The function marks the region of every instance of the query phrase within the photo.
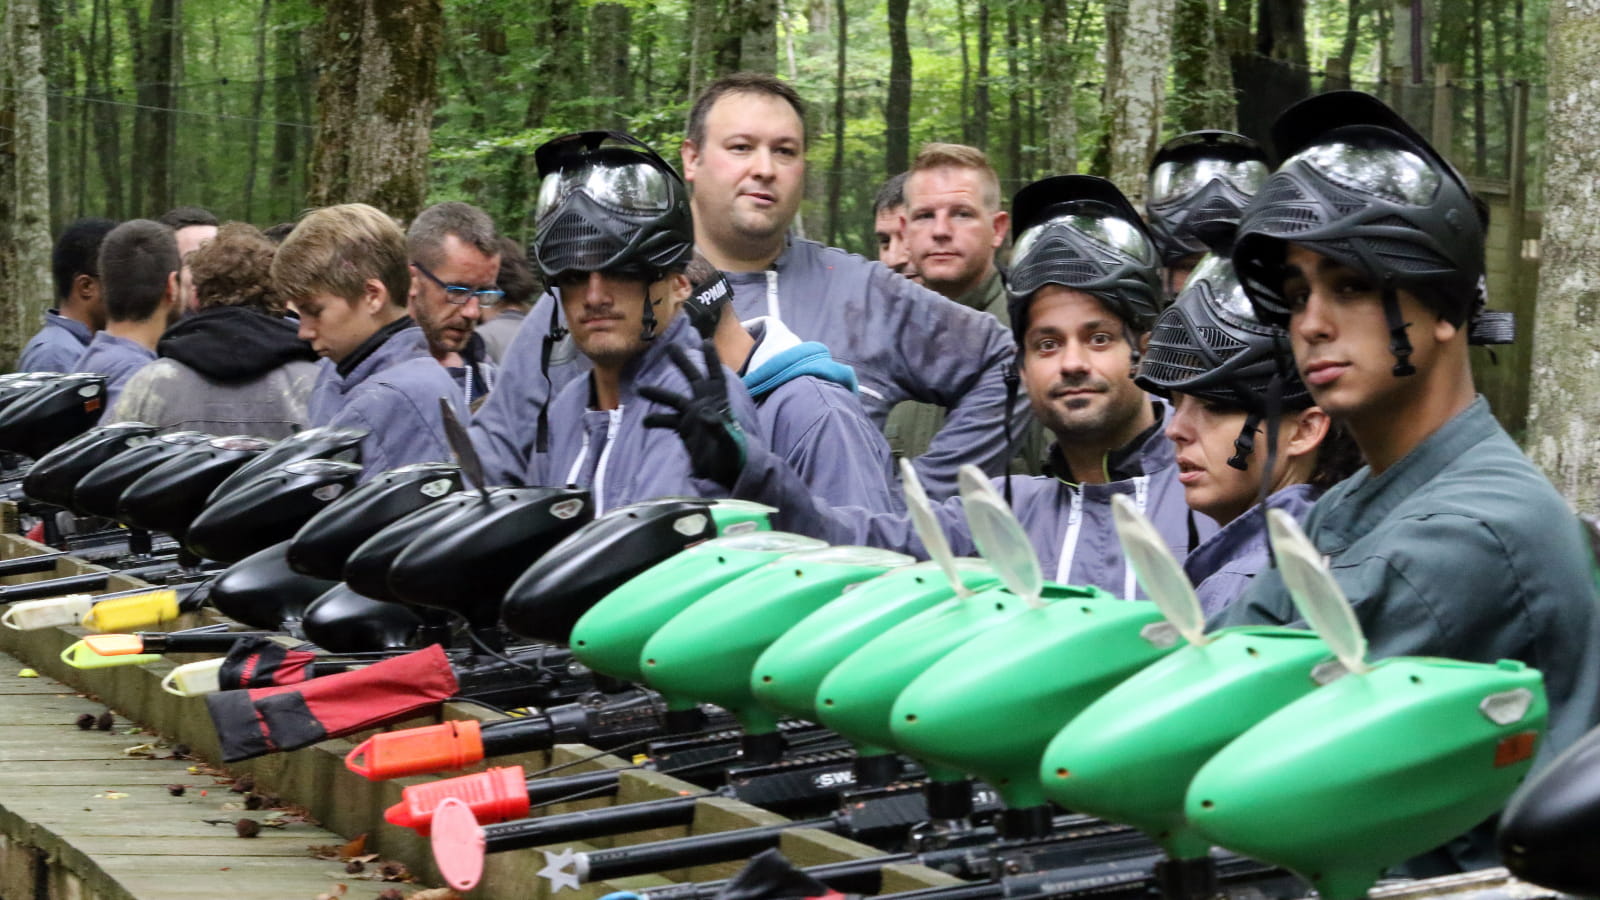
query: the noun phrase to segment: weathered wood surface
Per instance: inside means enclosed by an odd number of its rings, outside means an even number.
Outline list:
[[[343,757],[372,731],[291,752],[272,754],[227,767],[232,774],[253,774],[260,789],[305,807],[326,830],[325,839],[307,840],[304,845],[337,843],[366,833],[368,851],[403,862],[425,882],[442,885],[426,838],[385,822],[382,812],[400,801],[403,787],[434,780],[434,776],[370,783],[347,770]],[[17,715],[45,719],[62,710],[61,722],[73,733],[76,704],[89,702],[70,694],[73,689],[92,693],[122,715],[127,715],[171,740],[187,743],[196,755],[215,762],[221,759],[215,732],[202,699],[176,697],[161,690],[158,682],[177,664],[199,657],[173,657],[139,668],[75,670],[59,660],[60,652],[87,632],[77,627],[17,633],[0,627],[0,652],[13,654],[41,673],[71,686],[64,696],[45,679],[18,679],[0,663],[0,679],[33,684],[16,688],[44,704]],[[184,899],[191,897],[254,897],[219,886],[207,872],[195,874],[195,887],[161,886],[143,849],[140,875],[117,852],[119,833],[84,833],[69,840],[86,866],[109,854],[145,892],[118,896]],[[719,798],[702,802],[692,825],[597,838],[573,848],[598,849],[782,821],[776,814],[743,803]],[[548,900],[551,896],[538,873],[546,861],[538,848],[489,856],[480,887],[465,895],[473,900]],[[563,774],[627,766],[629,761],[580,745],[561,745],[551,751],[495,758],[453,775],[481,771],[489,766],[520,765],[529,773],[564,764]],[[618,796],[550,806],[546,814],[675,796],[697,787],[658,772],[625,773]],[[743,861],[597,883],[558,895],[564,900],[592,900],[616,890],[634,890],[676,881],[726,878],[742,868]],[[798,831],[785,839],[784,849],[798,865],[810,865],[879,854],[873,847],[813,831]],[[953,883],[951,876],[918,866],[896,866],[886,886],[895,891]],[[395,729],[465,718],[490,720],[502,717],[469,704],[446,704],[439,713],[390,726]],[[0,560],[47,551],[48,547],[11,535],[0,535]],[[333,882],[306,891],[257,872],[249,877],[275,885],[274,898],[315,897]],[[160,631],[223,620],[214,613],[187,616]],[[25,766],[107,766],[103,757],[65,764],[42,758]],[[68,557],[56,569],[61,576],[87,571],[88,564]],[[0,900],[34,896],[21,890],[7,891],[7,876],[0,873]],[[113,576],[108,591],[141,586],[125,576]],[[114,752],[142,740],[134,735],[111,739]],[[0,578],[0,583],[19,583],[52,576],[47,574]],[[10,721],[10,706],[0,694],[0,722]],[[0,773],[13,767],[4,764],[7,745],[0,739]],[[311,860],[335,873],[341,864]],[[251,844],[218,830],[227,841]],[[154,788],[164,795],[164,785],[181,779],[167,779]],[[47,897],[79,897],[59,890]],[[34,753],[28,746],[17,746],[11,752]],[[0,797],[8,780],[0,774]],[[152,771],[135,765],[129,772]],[[164,818],[148,826],[159,830]],[[107,736],[95,731],[90,740]]]

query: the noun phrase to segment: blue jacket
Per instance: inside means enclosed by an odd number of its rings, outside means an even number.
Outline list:
[[[1269,568],[1270,559],[1265,514],[1258,503],[1219,530],[1184,559],[1184,569],[1195,589],[1207,617],[1217,614],[1243,594],[1257,574]],[[1266,501],[1267,508],[1284,510],[1303,523],[1320,491],[1311,485],[1302,483],[1288,486],[1271,494]]]
[[[865,414],[855,394],[856,382],[852,369],[832,359],[826,347],[814,342],[802,342],[779,321],[763,317],[743,324],[758,342],[745,366],[744,384],[755,402],[764,443],[799,475],[817,498],[831,505],[860,507],[872,512],[899,512],[904,510],[887,442]]]
[[[103,330],[97,333],[69,371],[98,373],[107,376],[106,407],[108,411],[114,407],[124,385],[134,373],[157,358],[155,351],[133,340],[115,336]]]
[[[1189,512],[1178,480],[1174,449],[1160,428],[1167,406],[1157,400],[1158,424],[1118,455],[1117,470],[1127,476],[1103,485],[1074,484],[1049,476],[1007,476],[994,482],[1003,495],[1006,480],[1012,485],[1014,511],[1031,540],[1045,577],[1060,583],[1098,586],[1120,597],[1141,597],[1131,566],[1123,556],[1111,516],[1110,497],[1116,493],[1131,494],[1180,561],[1187,555],[1192,539],[1203,541],[1217,530],[1210,518]],[[906,515],[870,514],[863,509],[831,507],[810,496],[792,471],[765,448],[751,447],[748,462],[733,490],[734,496],[777,506],[774,527],[813,536],[835,544],[866,544],[928,558]],[[935,505],[934,511],[956,555],[976,555],[976,549],[959,496]],[[1063,462],[1053,446],[1052,462],[1060,468]]]
[[[902,400],[917,400],[949,408],[948,418],[926,453],[914,461],[926,489],[936,500],[955,495],[958,466],[971,462],[991,474],[1003,472],[1013,452],[1004,439],[1004,375],[1016,355],[1010,332],[991,316],[959,305],[902,277],[874,261],[811,241],[795,239],[766,272],[726,273],[735,293],[734,308],[741,322],[767,315],[779,320],[802,339],[826,345],[835,360],[852,368],[858,378],[860,399],[868,418],[881,430],[891,409]],[[532,309],[503,360],[502,380],[478,415],[474,437],[487,469],[505,479],[526,469],[534,449],[533,421],[546,398],[589,368],[568,339],[554,345],[548,387],[539,368],[540,355],[557,303],[548,293]],[[1012,415],[1014,440],[1020,440],[1029,416],[1026,396],[1019,396]]]
[[[362,441],[362,480],[393,468],[417,462],[446,461],[451,458],[439,409],[439,397],[449,398],[462,422],[468,418],[461,392],[446,371],[430,354],[421,328],[412,325],[397,332],[342,377],[331,360],[324,359],[308,404],[309,424],[314,427],[326,425],[367,429],[370,435]]]
[[[19,358],[18,372],[71,372],[94,336],[87,325],[62,315],[55,308],[44,312],[44,326],[26,344]]]
[[[591,489],[596,515],[628,503],[668,496],[727,496],[719,486],[692,477],[689,457],[678,434],[670,429],[644,427],[644,419],[652,413],[672,410],[638,396],[638,386],[654,385],[682,396],[689,392],[688,383],[665,350],[669,344],[679,344],[703,368],[699,336],[685,316],[678,315],[623,369],[618,408],[611,410],[590,409],[591,384],[588,376],[569,382],[551,402],[549,412],[550,452],[536,456],[528,472],[514,483],[536,485],[572,485]],[[730,407],[743,429],[760,443],[756,410],[738,377],[726,371]]]

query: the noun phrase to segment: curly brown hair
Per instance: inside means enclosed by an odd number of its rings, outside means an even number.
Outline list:
[[[277,317],[284,313],[285,303],[275,290],[271,276],[271,266],[277,246],[253,225],[240,222],[231,222],[221,226],[213,239],[191,253],[188,259],[192,279],[201,309],[224,306],[245,306]]]

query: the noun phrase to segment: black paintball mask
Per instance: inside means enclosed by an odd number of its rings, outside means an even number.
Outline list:
[[[585,131],[557,137],[534,151],[540,184],[534,219],[536,232],[528,253],[552,285],[566,273],[608,272],[652,284],[671,272],[682,271],[692,256],[694,236],[687,189],[680,175],[657,153],[633,136],[614,131]],[[555,304],[541,355],[541,369],[547,378],[553,346],[567,335]],[[655,337],[657,324],[651,299],[645,296],[640,339],[648,342]],[[536,450],[548,450],[547,418],[541,408]]]
[[[1505,344],[1515,337],[1510,313],[1485,312],[1485,213],[1456,169],[1392,110],[1370,95],[1346,90],[1320,95],[1290,107],[1273,126],[1274,144],[1286,162],[1267,180],[1242,217],[1232,259],[1242,285],[1261,320],[1287,326],[1293,303],[1284,293],[1286,247],[1292,241],[1375,279],[1381,291],[1397,378],[1413,374],[1412,349],[1398,301],[1398,290],[1410,290],[1451,324],[1468,326],[1469,344]]]
[[[1205,130],[1183,134],[1163,144],[1152,161],[1147,188],[1147,222],[1164,265],[1172,267],[1186,258],[1212,250],[1222,236],[1217,231],[1230,235],[1237,227],[1242,211],[1271,172],[1265,151],[1251,139],[1226,131]]]
[[[1247,415],[1228,465],[1247,472],[1257,429],[1265,419],[1269,429],[1269,444],[1276,444],[1272,432],[1282,411],[1307,409],[1313,402],[1294,365],[1285,330],[1260,320],[1225,257],[1209,254],[1200,261],[1177,300],[1157,320],[1134,382],[1143,389],[1165,397],[1176,391],[1244,411]]]

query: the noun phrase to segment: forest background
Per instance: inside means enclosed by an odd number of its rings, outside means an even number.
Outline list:
[[[1007,194],[1041,176],[1075,171],[1106,175],[1139,201],[1149,158],[1162,140],[1195,128],[1224,128],[1265,140],[1273,116],[1288,103],[1321,90],[1351,86],[1383,96],[1443,149],[1502,212],[1490,280],[1523,316],[1523,338],[1509,354],[1508,385],[1494,397],[1535,454],[1562,488],[1600,507],[1600,486],[1587,459],[1600,445],[1568,422],[1600,421],[1600,304],[1600,110],[1600,0],[1026,0],[93,0],[0,0],[0,354],[12,359],[47,302],[49,237],[77,216],[152,217],[179,203],[267,226],[328,202],[369,201],[403,220],[433,201],[464,200],[486,208],[509,236],[531,237],[532,149],[559,132],[600,127],[628,129],[674,160],[690,98],[713,77],[741,69],[773,72],[793,82],[808,102],[808,190],[798,225],[803,235],[870,255],[872,195],[927,140],[961,141],[987,150]],[[1539,342],[1585,353],[1582,377],[1544,362]],[[1541,404],[1575,415],[1540,417]]]

